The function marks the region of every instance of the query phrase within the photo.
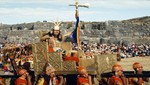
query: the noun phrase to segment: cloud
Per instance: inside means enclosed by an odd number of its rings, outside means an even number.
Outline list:
[[[57,9],[57,11],[54,9],[38,8],[14,8],[15,9],[11,8],[13,9],[5,8],[0,8],[1,12],[0,10],[0,15],[3,15],[1,16],[0,17],[2,22],[4,23],[8,22],[7,23],[11,24],[16,23],[16,18],[17,20],[18,18],[17,23],[18,21],[22,23],[25,22],[34,21],[38,21],[49,20],[47,21],[56,20],[54,19],[58,18],[62,20],[74,20],[74,16],[73,16],[71,11],[68,11],[60,10],[59,13]],[[10,18],[10,22],[9,20]]]
[[[66,0],[35,0],[37,1],[33,0],[0,0],[0,3],[61,3],[62,5],[62,1],[64,3],[65,2],[66,3],[71,1],[69,1],[66,2]]]
[[[93,7],[107,8],[118,9],[128,9],[126,8],[131,9],[135,9],[144,8],[148,8],[146,9],[150,8],[149,3],[150,5],[150,0],[94,0],[93,2],[89,2],[91,3]]]
[[[72,21],[76,20],[74,18],[75,9],[76,8],[67,6],[72,3],[74,3],[75,0],[33,0],[0,0],[0,18],[2,23],[15,23],[26,22],[35,21],[50,20],[54,20],[57,18],[58,18],[64,21]],[[117,19],[127,18],[135,16],[149,15],[150,13],[150,11],[148,11],[150,8],[150,0],[79,0],[79,4],[90,3],[90,7],[89,9],[83,8],[79,8],[81,20],[85,20],[89,21],[100,20]]]
[[[89,3],[91,4],[91,8],[106,8],[121,9],[127,8],[132,9],[145,8],[149,9],[147,8],[150,8],[149,3],[150,5],[150,0],[79,0],[79,2],[80,4]],[[18,4],[18,5],[20,4],[25,7],[25,6],[29,6],[30,8],[30,5],[36,6],[36,7],[40,6],[45,7],[60,6],[68,6],[68,4],[73,3],[75,3],[74,0],[70,1],[72,0],[65,1],[67,0],[35,0],[37,1],[33,0],[0,0],[0,6],[1,4],[0,8],[2,6],[11,6],[11,5],[15,7],[13,4]]]

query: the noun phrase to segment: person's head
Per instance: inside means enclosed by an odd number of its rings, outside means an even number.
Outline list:
[[[134,62],[136,63],[133,63],[133,68],[136,72],[140,70],[143,70],[143,66],[138,62]]]
[[[55,25],[53,30],[53,34],[56,36],[60,34],[60,29],[58,25]]]
[[[84,77],[88,77],[88,75],[87,71],[84,67],[80,66],[77,68],[78,73],[82,76]]]
[[[30,69],[30,63],[29,62],[25,62],[23,65],[23,68],[27,70],[28,72]]]
[[[121,66],[122,65],[116,64],[112,67],[112,73],[113,71],[116,76],[121,76],[123,74],[123,70]]]
[[[52,68],[52,65],[48,63],[46,63],[44,67],[45,74],[50,75],[48,76],[54,77],[55,75],[55,70],[53,66]]]
[[[26,77],[28,74],[27,70],[23,69],[20,69],[18,72],[19,76],[26,78]]]

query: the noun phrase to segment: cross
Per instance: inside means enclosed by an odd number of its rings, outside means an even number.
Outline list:
[[[77,11],[78,7],[82,7],[89,8],[89,4],[88,3],[86,4],[80,4],[79,5],[78,0],[75,0],[75,4],[71,4],[68,6],[75,6]]]

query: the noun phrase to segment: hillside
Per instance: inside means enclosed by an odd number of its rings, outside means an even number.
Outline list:
[[[110,43],[112,43],[120,44],[121,43],[130,44],[134,43],[139,44],[144,44],[142,43],[149,44],[150,42],[150,16],[144,16],[146,17],[142,17],[125,20],[119,21],[115,21],[97,22],[86,22],[82,21],[81,24],[81,40],[87,40],[90,42]],[[39,38],[39,32],[40,30],[47,31],[51,30],[53,28],[53,24],[54,23],[45,21],[41,22],[37,21],[39,22],[27,23],[17,24],[11,25],[1,24],[0,27],[0,39],[1,41],[16,42],[38,42]],[[60,27],[63,34],[73,31],[73,30],[75,26],[75,22],[62,22]]]

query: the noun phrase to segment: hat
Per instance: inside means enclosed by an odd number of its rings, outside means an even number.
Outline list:
[[[133,65],[133,69],[142,67],[142,66],[139,62],[135,62]]]
[[[48,65],[50,68],[54,68],[49,62]]]
[[[121,66],[122,65],[116,64],[112,67],[112,71],[123,70]]]
[[[77,70],[80,74],[81,70],[86,69],[82,66],[78,66],[77,69]]]
[[[55,25],[54,28],[54,30],[60,30],[59,26],[57,25]]]

